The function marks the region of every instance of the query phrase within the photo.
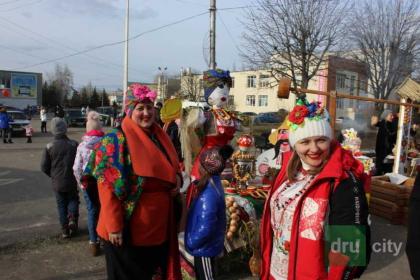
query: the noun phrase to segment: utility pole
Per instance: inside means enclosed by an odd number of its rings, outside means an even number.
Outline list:
[[[215,69],[216,67],[216,0],[210,0],[210,50],[210,69]]]
[[[131,0],[126,0],[126,9],[125,28],[125,45],[124,64],[124,68],[123,87],[123,113],[125,109],[125,107],[124,109],[126,102],[126,93],[128,86],[128,49],[129,29],[129,1]]]

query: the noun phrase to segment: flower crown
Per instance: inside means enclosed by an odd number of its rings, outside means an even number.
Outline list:
[[[326,118],[325,111],[320,102],[313,102],[309,103],[306,97],[299,97],[298,102],[297,100],[296,105],[290,113],[287,120],[287,124],[289,125],[290,130],[294,131],[300,127],[303,127],[305,124],[305,118],[311,121],[315,120],[318,121],[322,119]]]
[[[132,93],[133,97],[138,100],[143,101],[146,99],[148,99],[153,102],[154,102],[157,96],[157,95],[156,91],[151,90],[149,87],[136,83],[131,85],[130,84],[129,88]]]

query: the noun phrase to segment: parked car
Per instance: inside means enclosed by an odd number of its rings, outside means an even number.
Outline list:
[[[27,117],[24,112],[17,110],[7,110],[8,115],[9,115],[12,120],[12,122],[10,122],[10,126],[13,134],[20,135],[25,134],[25,129],[24,127],[29,124],[30,124],[30,120],[27,119]]]
[[[254,119],[254,124],[269,123],[279,123],[282,121],[281,117],[278,112],[267,112],[265,113],[259,113]]]
[[[111,124],[111,119],[113,116],[114,112],[114,108],[111,106],[107,106],[103,107],[100,107],[96,108],[96,110],[100,115],[102,124],[105,126],[110,126]]]
[[[86,116],[82,113],[81,109],[64,109],[64,118],[66,122],[69,127],[74,126],[85,126],[86,122]]]

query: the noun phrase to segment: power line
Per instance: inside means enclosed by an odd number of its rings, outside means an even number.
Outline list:
[[[23,0],[13,0],[11,1],[2,2],[1,1],[0,6],[6,5],[11,3],[15,3]]]
[[[5,18],[0,16],[0,20],[2,20],[10,24],[30,33],[34,34],[47,40],[63,48],[70,50],[74,52],[78,52],[81,51],[71,47],[57,40],[48,37],[44,35],[29,29]],[[97,57],[92,55],[84,54],[86,56],[92,58],[93,63],[97,64],[98,65],[107,65],[114,66],[119,68],[123,67],[123,65],[105,60],[105,59]],[[32,40],[45,44],[45,41],[42,41],[36,38],[31,38]],[[131,67],[129,68],[131,69],[138,72],[145,72],[141,70]],[[99,63],[98,61],[103,61],[103,63]]]
[[[38,1],[31,2],[24,5],[19,6],[5,10],[0,10],[0,12],[7,12],[19,9],[25,7],[31,6],[39,3],[45,0],[36,0]]]
[[[234,38],[232,34],[225,23],[219,12],[218,14],[218,18],[221,20],[222,24],[224,27],[228,34],[228,35],[232,41],[233,44],[236,49],[240,52],[241,52],[241,51],[237,44],[236,45],[236,40]]]
[[[75,56],[89,52],[100,49],[117,45],[124,43],[125,43],[126,40],[120,40],[122,41],[118,41],[104,44],[93,47],[82,51],[78,51],[74,53],[56,58],[45,61],[30,65],[19,68],[13,70],[17,71],[17,70],[29,68],[61,60],[67,58]],[[128,41],[134,40],[144,35],[175,25],[203,15],[208,13],[208,11],[207,11],[191,16],[190,16],[174,22],[140,33],[132,37],[128,38],[127,42]]]

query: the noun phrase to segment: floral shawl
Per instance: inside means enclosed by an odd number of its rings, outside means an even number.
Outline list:
[[[127,145],[127,141],[121,129],[114,129],[103,137],[101,141],[96,145],[94,150],[84,171],[84,175],[90,175],[94,177],[102,186],[111,188],[118,199],[122,201],[126,220],[130,219],[136,205],[141,195],[144,178],[136,175],[133,173],[131,161]]]

